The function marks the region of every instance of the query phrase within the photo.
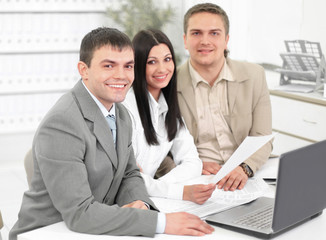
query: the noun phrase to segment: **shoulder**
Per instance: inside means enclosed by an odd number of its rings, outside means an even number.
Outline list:
[[[45,116],[43,122],[47,121],[56,120],[60,120],[65,121],[65,120],[69,121],[79,117],[80,115],[81,117],[81,113],[71,92],[65,94],[60,98],[58,100]]]
[[[181,65],[177,67],[177,72],[178,76],[184,76],[185,74],[189,74],[189,68],[188,63],[189,65],[189,60],[188,60],[182,64]]]
[[[116,103],[116,110],[119,111],[119,117],[120,119],[129,123],[131,122],[129,113],[127,108],[121,103]]]
[[[227,63],[231,70],[231,71],[235,76],[237,78],[242,77],[240,76],[244,74],[246,75],[250,75],[264,72],[264,68],[261,66],[257,64],[249,62],[243,61],[233,60],[229,58],[227,58]]]
[[[60,98],[56,103],[48,112],[44,117],[39,125],[34,137],[34,142],[43,143],[45,140],[44,136],[50,137],[52,142],[56,141],[58,138],[62,138],[62,136],[74,136],[75,139],[83,139],[83,136],[87,127],[85,123],[84,117],[81,112],[74,98],[71,93],[67,93]]]
[[[178,92],[181,91],[182,91],[189,86],[190,83],[191,85],[191,78],[189,70],[189,60],[188,60],[185,62],[177,68],[177,88]]]

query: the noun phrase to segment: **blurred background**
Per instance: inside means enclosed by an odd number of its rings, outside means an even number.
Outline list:
[[[322,49],[326,50],[326,1],[322,0],[218,0],[214,1],[174,0],[155,1],[151,0],[0,0],[0,167],[15,164],[22,164],[25,153],[31,146],[34,133],[43,116],[62,94],[69,90],[79,80],[79,75],[77,71],[78,53],[81,39],[89,31],[100,26],[107,26],[114,27],[126,32],[131,38],[140,29],[150,27],[159,28],[165,32],[171,40],[175,48],[179,64],[186,60],[188,53],[184,50],[183,41],[183,14],[193,5],[200,2],[212,2],[221,6],[228,13],[230,20],[230,39],[229,44],[230,58],[249,61],[261,64],[267,69],[271,70],[282,65],[282,60],[279,53],[285,51],[284,40],[302,39],[320,42]]]
[[[28,189],[24,167],[24,156],[31,147],[35,131],[43,117],[60,96],[69,90],[80,78],[77,70],[80,42],[84,35],[93,29],[102,26],[115,27],[127,33],[131,39],[139,29],[151,27],[158,28],[165,32],[173,43],[179,65],[189,57],[183,46],[183,16],[188,9],[195,4],[208,1],[188,0],[163,0],[159,1],[149,0],[0,0],[0,209],[5,225],[0,231],[3,240],[8,239],[8,233],[17,219],[23,192]],[[284,66],[280,53],[286,52],[284,40],[305,40],[319,43],[322,50],[326,52],[326,0],[216,0],[210,1],[219,5],[227,12],[230,19],[230,38],[228,46],[231,58],[258,63],[265,67],[267,81],[271,95],[273,122],[273,130],[279,132],[274,141],[273,153],[277,154],[325,139],[326,125],[326,99],[320,91],[307,94],[293,94],[273,90],[280,82],[280,73],[274,70]]]

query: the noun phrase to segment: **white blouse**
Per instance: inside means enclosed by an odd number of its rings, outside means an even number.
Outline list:
[[[180,182],[192,179],[201,175],[202,171],[202,162],[199,158],[197,150],[192,137],[186,127],[179,128],[175,138],[169,142],[165,125],[165,117],[169,108],[162,93],[161,93],[158,102],[150,94],[149,101],[151,116],[154,129],[155,129],[159,145],[148,145],[145,136],[144,131],[139,114],[133,88],[128,91],[125,101],[122,103],[127,109],[131,118],[133,126],[133,135],[132,139],[135,156],[137,163],[143,170],[142,175],[148,192],[150,196],[178,199],[183,199],[183,189],[184,185],[177,182]],[[177,166],[168,173],[159,179],[154,179],[154,175],[162,162],[169,152],[169,151],[173,154],[173,159]]]

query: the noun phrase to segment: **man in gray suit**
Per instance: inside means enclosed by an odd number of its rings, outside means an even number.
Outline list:
[[[212,227],[191,214],[181,213],[164,214],[158,212],[156,208],[148,196],[133,154],[131,139],[132,132],[130,119],[127,111],[119,102],[123,101],[128,90],[134,79],[134,56],[130,40],[126,35],[115,29],[107,28],[98,28],[87,34],[82,41],[78,69],[82,79],[74,87],[71,91],[61,97],[44,118],[35,134],[32,149],[33,153],[34,169],[30,190],[24,193],[22,205],[17,222],[11,231],[9,236],[10,240],[16,239],[18,234],[57,222],[64,221],[70,230],[92,234],[125,235],[140,235],[153,237],[155,233],[198,235],[204,235],[213,231]],[[116,120],[116,135],[110,128],[106,119],[107,115],[113,115]]]

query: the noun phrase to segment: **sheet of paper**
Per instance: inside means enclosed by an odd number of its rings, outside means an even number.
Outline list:
[[[274,138],[277,133],[272,133],[274,134],[263,136],[249,136],[245,138],[245,139],[236,150],[229,159],[214,177],[212,177],[210,183],[216,183],[218,182],[240,164],[246,160],[269,141],[273,138]]]
[[[193,202],[181,200],[169,199],[165,198],[151,197],[151,198],[160,211],[165,213],[178,212],[187,212],[198,216],[199,217],[203,218],[211,214],[223,211],[228,209],[254,200],[270,192],[270,187],[260,178],[250,178],[245,186],[242,190],[229,191],[225,191],[221,189],[216,189],[213,193],[210,199],[209,199],[202,205],[197,204]],[[197,183],[204,183],[207,181],[207,177],[204,174],[201,179],[197,179]]]

